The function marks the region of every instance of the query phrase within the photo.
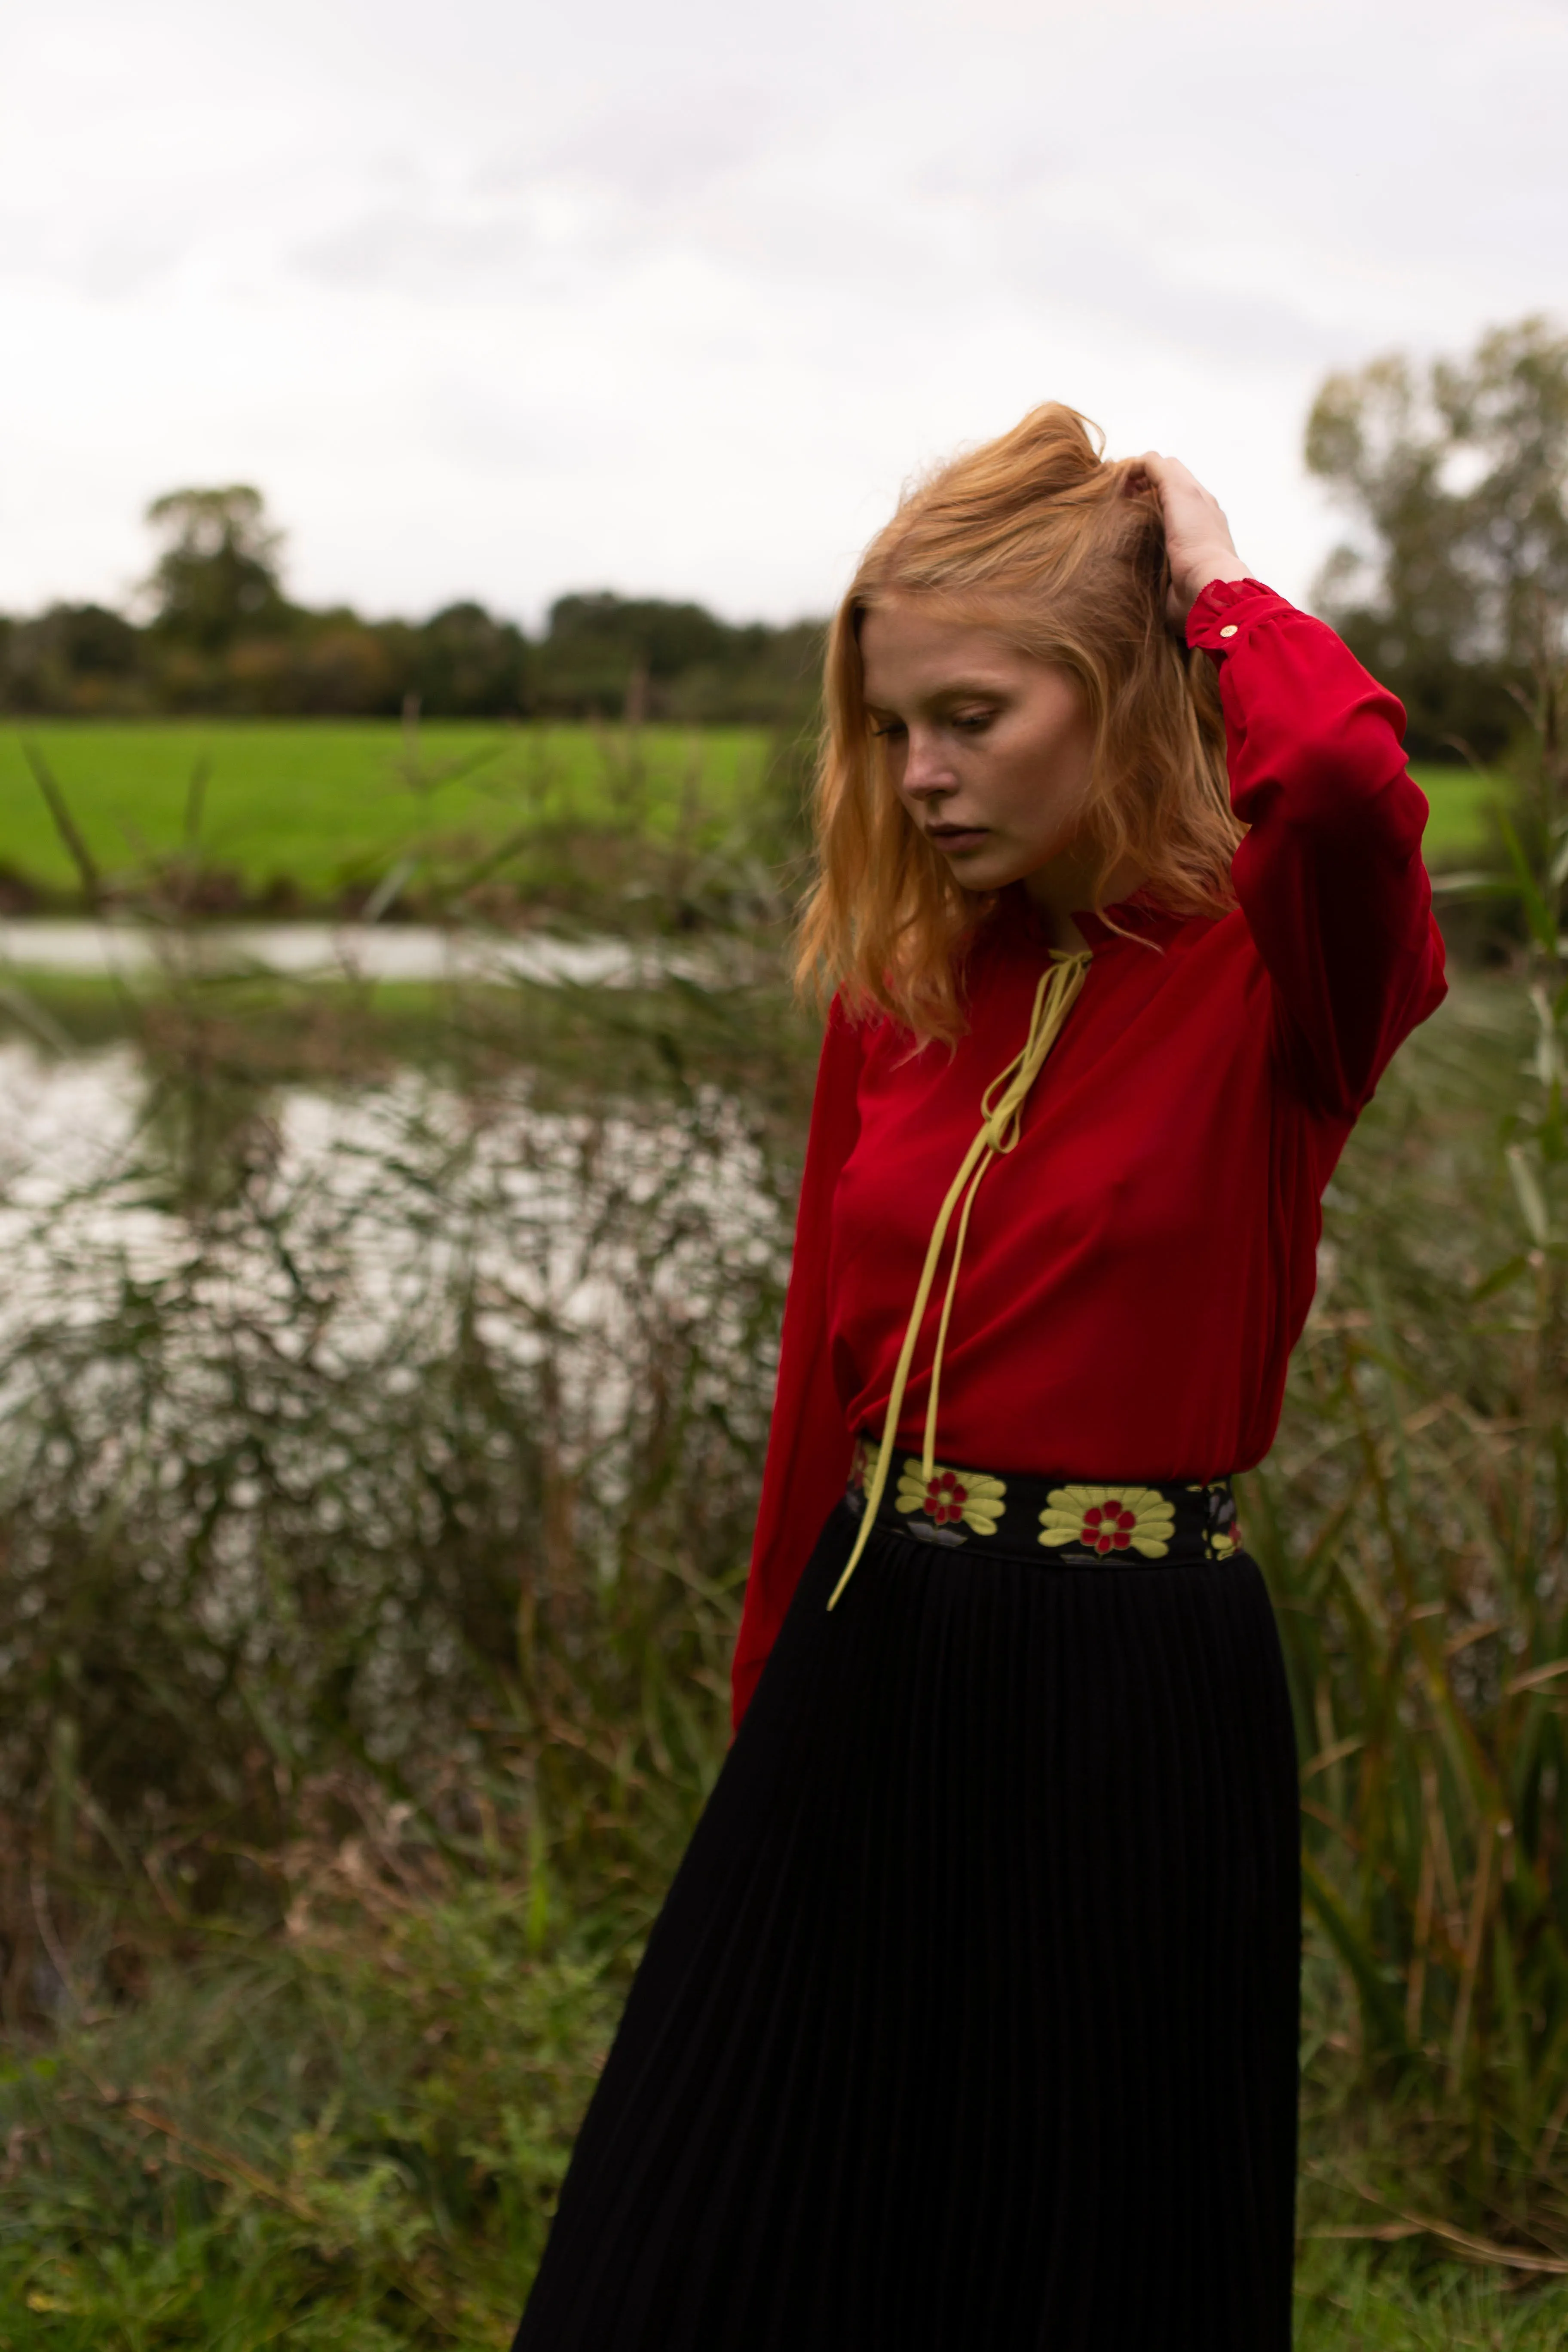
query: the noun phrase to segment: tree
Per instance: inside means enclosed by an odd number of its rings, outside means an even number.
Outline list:
[[[516,716],[523,705],[528,687],[528,645],[516,625],[496,619],[479,603],[464,602],[442,609],[414,633],[414,689],[427,718]]]
[[[1568,646],[1568,341],[1538,317],[1486,334],[1468,360],[1437,360],[1423,371],[1399,353],[1327,379],[1307,425],[1306,463],[1350,508],[1361,527],[1356,540],[1334,551],[1317,586],[1318,602],[1371,667],[1402,695],[1410,715],[1412,749],[1427,754],[1462,748],[1493,758],[1518,727],[1522,701],[1537,705],[1544,678],[1561,673]]]
[[[704,666],[721,667],[731,661],[737,633],[698,604],[654,599],[626,599],[608,591],[564,595],[553,604],[538,660],[542,699],[552,709],[612,716],[642,703],[651,685],[653,711],[662,708],[663,689],[684,673]]]
[[[140,635],[130,622],[110,609],[92,604],[57,604],[32,620],[8,625],[0,656],[0,707],[26,713],[56,711],[89,715],[139,709],[145,699]]]
[[[163,543],[133,621],[98,606],[59,606],[28,620],[0,619],[0,709],[105,715],[150,709],[266,716],[320,713],[395,716],[412,697],[427,718],[510,719],[535,715],[773,726],[793,744],[810,731],[820,667],[821,625],[731,625],[691,602],[626,598],[605,590],[557,599],[542,642],[473,601],[456,602],[424,621],[365,620],[348,606],[315,611],[289,602],[280,571],[281,532],[270,524],[262,493],[247,484],[175,489],[153,501],[145,517]]]
[[[1468,362],[1436,361],[1422,378],[1405,359],[1389,356],[1324,384],[1308,424],[1307,462],[1350,501],[1363,523],[1363,542],[1331,558],[1321,593],[1356,647],[1433,725],[1463,707],[1491,719],[1498,741],[1489,745],[1479,723],[1468,730],[1473,749],[1502,749],[1501,792],[1488,814],[1500,856],[1492,871],[1445,877],[1447,893],[1502,903],[1515,917],[1511,952],[1522,968],[1535,1034],[1529,1091],[1506,1124],[1507,1162],[1518,1199],[1525,1247],[1487,1277],[1479,1297],[1531,1279],[1542,1374],[1556,1377],[1568,1345],[1568,341],[1537,317],[1484,336]]]
[[[283,594],[279,561],[283,536],[268,525],[261,493],[246,484],[224,488],[184,488],[159,497],[146,510],[146,520],[168,541],[147,584],[156,635],[208,656],[220,656],[241,636],[280,633],[290,622],[290,609]]]

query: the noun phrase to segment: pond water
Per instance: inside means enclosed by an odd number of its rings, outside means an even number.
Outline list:
[[[127,1287],[202,1294],[198,1320],[262,1317],[284,1345],[305,1297],[330,1297],[337,1346],[373,1352],[413,1301],[444,1290],[460,1265],[479,1272],[493,1308],[521,1332],[543,1328],[604,1345],[634,1291],[663,1297],[673,1311],[730,1322],[725,1288],[776,1263],[788,1237],[778,1187],[739,1104],[711,1090],[678,1111],[664,1104],[566,1113],[541,1108],[523,1068],[472,1097],[415,1069],[336,1090],[296,1085],[259,1087],[214,1129],[196,1130],[202,1107],[165,1089],[129,1046],[55,1057],[18,1041],[0,1045],[0,1243],[8,1276],[0,1302],[0,1356],[31,1329],[117,1314]]]
[[[220,925],[166,929],[129,922],[33,918],[0,920],[0,970],[133,978],[165,967],[208,971],[256,971],[294,978],[333,977],[390,982],[489,981],[623,987],[647,986],[671,976],[698,979],[713,976],[714,956],[618,938],[564,939],[542,933],[510,936],[421,925],[292,923]]]
[[[344,1085],[180,1085],[126,1045],[56,1056],[16,1040],[0,1047],[0,1470],[10,1614],[0,1622],[0,1692],[15,1690],[18,1659],[69,1649],[86,1604],[113,1607],[114,1671],[153,1681],[175,1626],[183,1691],[216,1717],[218,1675],[292,1760],[348,1708],[371,1756],[468,1753],[476,1706],[494,1706],[494,1661],[511,1658],[513,1591],[561,1600],[632,1580],[632,1614],[669,1588],[683,1612],[688,1576],[733,1572],[731,1496],[738,1455],[764,1427],[789,1223],[782,1182],[743,1098],[716,1088],[562,1109],[518,1066],[467,1090],[416,1066]],[[704,1485],[658,1514],[651,1473],[689,1443]]]

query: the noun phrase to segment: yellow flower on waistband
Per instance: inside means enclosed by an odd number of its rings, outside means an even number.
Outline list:
[[[1194,1485],[1189,1491],[1202,1496],[1205,1518],[1205,1541],[1207,1558],[1216,1560],[1228,1559],[1241,1549],[1241,1535],[1237,1521],[1236,1503],[1227,1481],[1212,1481],[1205,1485]]]
[[[875,1480],[881,1451],[879,1444],[864,1436],[857,1437],[851,1467],[850,1485],[856,1492],[863,1494]]]
[[[1104,1557],[1131,1549],[1148,1559],[1165,1557],[1173,1530],[1174,1505],[1156,1489],[1076,1485],[1049,1491],[1047,1508],[1041,1513],[1040,1544],[1049,1547],[1077,1545]]]
[[[905,1461],[896,1498],[896,1509],[904,1514],[922,1513],[940,1528],[960,1521],[982,1536],[994,1534],[1003,1511],[1005,1484],[993,1475],[935,1465],[929,1482],[918,1459]]]

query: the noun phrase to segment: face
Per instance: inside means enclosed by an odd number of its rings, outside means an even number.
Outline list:
[[[936,617],[914,600],[893,598],[864,614],[860,627],[866,699],[872,728],[884,742],[893,782],[911,816],[968,889],[989,892],[1023,878],[1047,887],[1052,870],[1075,866],[1083,859],[1082,821],[1092,770],[1093,728],[1078,683],[1066,669],[1032,659],[988,630]]]

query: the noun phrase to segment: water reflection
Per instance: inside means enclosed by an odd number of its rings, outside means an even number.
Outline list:
[[[132,1286],[202,1287],[218,1321],[242,1305],[271,1323],[284,1346],[292,1318],[313,1323],[325,1307],[339,1345],[378,1347],[415,1296],[426,1302],[461,1260],[470,1269],[467,1290],[515,1327],[609,1337],[630,1289],[647,1289],[676,1314],[712,1318],[716,1337],[727,1330],[725,1280],[779,1261],[787,1228],[778,1178],[739,1103],[712,1088],[682,1107],[608,1105],[585,1113],[538,1107],[526,1069],[468,1094],[418,1071],[333,1090],[300,1086],[258,1087],[238,1105],[206,1186],[190,1182],[190,1135],[177,1091],[125,1045],[63,1058],[18,1042],[0,1045],[0,1243],[9,1275],[0,1304],[0,1337],[14,1344],[26,1327],[103,1312]]]
[[[622,938],[564,939],[538,933],[511,937],[418,925],[289,923],[191,927],[165,932],[145,924],[47,919],[0,919],[0,963],[16,970],[131,979],[167,966],[206,973],[251,971],[299,979],[341,976],[387,982],[495,981],[644,988],[673,976],[698,981],[714,974],[716,957]]]

